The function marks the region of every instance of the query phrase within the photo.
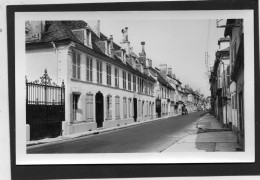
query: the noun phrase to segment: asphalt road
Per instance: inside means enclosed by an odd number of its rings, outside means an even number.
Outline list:
[[[205,114],[205,110],[200,112],[197,112],[186,115],[182,115],[163,119],[151,122],[117,130],[95,135],[84,137],[48,145],[38,146],[34,146],[27,148],[27,153],[94,153],[128,153],[157,152],[161,152],[168,148],[179,140],[190,134],[193,134],[197,132],[196,123],[200,119],[202,114]]]

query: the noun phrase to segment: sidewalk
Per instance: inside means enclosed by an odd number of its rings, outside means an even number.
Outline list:
[[[59,136],[55,138],[47,138],[39,140],[27,141],[26,144],[27,147],[37,145],[55,143],[70,140],[77,138],[99,134],[108,132],[120,129],[127,128],[132,126],[136,126],[142,124],[149,123],[157,120],[166,119],[170,117],[174,117],[179,115],[181,114],[176,114],[176,115],[160,117],[161,118],[156,118],[149,120],[142,121],[140,122],[136,122],[129,124],[121,126],[113,127],[104,129],[102,128],[97,129],[93,131],[90,131],[78,133],[61,136]]]
[[[231,152],[238,151],[242,148],[238,145],[236,135],[230,130],[222,127],[218,120],[213,116],[209,114],[206,114],[199,120],[197,128],[198,128],[197,134],[189,135],[179,141],[168,148],[164,151],[163,152],[198,152]]]

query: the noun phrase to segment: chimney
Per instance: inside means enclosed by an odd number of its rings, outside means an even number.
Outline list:
[[[109,42],[110,40],[110,46],[111,50],[110,48],[111,52],[110,50],[111,54],[111,57],[114,57],[115,51],[113,45],[113,35],[110,35]]]
[[[127,41],[127,45],[126,50],[127,55],[131,54],[130,53],[130,43],[131,42]]]
[[[110,39],[109,37],[111,49],[114,49],[113,44],[113,35],[110,35]]]
[[[152,67],[152,60],[150,59],[148,59],[148,67]]]
[[[128,42],[128,27],[125,27],[125,41]]]
[[[168,69],[168,74],[171,78],[172,76],[172,68],[170,66]]]
[[[93,32],[100,38],[100,20],[96,20],[98,21],[89,22],[87,23],[90,27]]]
[[[141,42],[142,48],[142,52],[145,53],[145,42]]]
[[[146,42],[141,42],[142,47],[142,51],[140,54],[139,52],[140,62],[143,64],[144,68],[148,65],[146,65],[146,55],[144,47],[145,43]]]
[[[167,64],[161,64],[159,65],[160,73],[166,80],[167,76],[167,72],[168,68],[167,70]]]
[[[129,52],[132,53],[133,51],[133,47],[129,47]]]

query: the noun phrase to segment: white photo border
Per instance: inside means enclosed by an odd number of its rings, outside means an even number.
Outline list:
[[[118,11],[106,12],[102,11],[84,12],[15,12],[15,98],[15,113],[16,111],[15,120],[16,134],[15,138],[16,148],[16,165],[33,165],[76,164],[154,164],[169,163],[173,164],[184,163],[246,163],[255,161],[255,96],[254,59],[254,18],[253,10],[230,10],[198,11],[176,11]],[[112,20],[125,19],[140,19],[141,16],[144,19],[194,19],[217,19],[240,18],[244,19],[244,56],[244,65],[245,119],[245,152],[195,152],[157,153],[118,153],[76,154],[26,154],[26,115],[25,96],[26,92],[25,85],[25,37],[24,32],[26,20],[80,20],[83,15],[91,20],[103,20],[107,19]]]

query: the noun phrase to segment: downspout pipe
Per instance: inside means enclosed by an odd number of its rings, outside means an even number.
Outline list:
[[[53,47],[55,51],[56,56],[57,68],[57,84],[58,82],[58,73],[59,75],[58,70],[59,70],[58,65],[58,50],[54,42],[53,41],[51,42]]]

